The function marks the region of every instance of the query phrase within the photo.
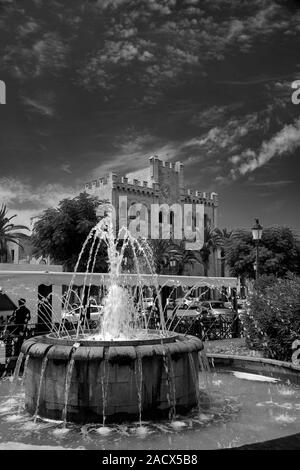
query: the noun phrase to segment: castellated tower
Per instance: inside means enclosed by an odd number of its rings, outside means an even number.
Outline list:
[[[169,162],[163,161],[157,156],[151,156],[149,159],[149,166],[144,169],[129,173],[123,176],[112,173],[106,175],[85,184],[84,190],[99,197],[99,199],[106,200],[113,203],[117,211],[118,205],[118,197],[126,195],[128,199],[128,205],[139,202],[147,205],[155,203],[163,203],[172,204],[176,203],[185,204],[204,204],[206,222],[215,227],[217,226],[217,218],[218,196],[215,192],[207,193],[197,190],[186,189],[184,185],[184,165],[180,162]]]
[[[180,162],[170,162],[162,161],[157,155],[149,157],[149,164],[146,168],[129,173],[123,176],[112,173],[105,175],[85,184],[84,190],[89,193],[99,197],[99,199],[109,201],[114,207],[116,212],[117,218],[116,224],[118,229],[121,224],[118,219],[120,208],[119,209],[120,197],[126,196],[128,209],[133,204],[142,203],[147,209],[150,215],[152,204],[167,204],[170,206],[173,204],[180,204],[183,210],[184,204],[191,204],[193,207],[199,204],[204,206],[204,225],[209,224],[214,227],[217,227],[217,218],[218,196],[215,192],[207,193],[197,190],[193,190],[185,188],[184,181],[184,165]],[[213,272],[208,273],[215,276],[215,268]],[[133,218],[128,215],[128,219]]]

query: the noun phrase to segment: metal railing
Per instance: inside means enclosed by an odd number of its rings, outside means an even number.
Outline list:
[[[33,323],[23,324],[19,324],[9,323],[7,324],[0,324],[0,365],[6,365],[11,359],[16,357],[19,355],[23,341],[38,334],[44,334],[50,332],[46,325]]]
[[[201,316],[193,318],[183,317],[179,319],[174,330],[177,332],[184,334],[188,334],[196,336],[203,340],[217,340],[235,338],[242,337],[243,332],[239,318],[237,314],[231,315],[220,315],[213,317],[207,317]]]

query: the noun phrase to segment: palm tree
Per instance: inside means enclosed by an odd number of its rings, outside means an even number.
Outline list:
[[[233,231],[231,230],[227,230],[227,228],[223,228],[223,229],[216,228],[215,231],[218,235],[220,238],[220,244],[219,249],[220,247],[221,263],[221,276],[224,277],[225,275],[225,251],[228,245],[229,240],[230,240],[233,235]]]
[[[164,239],[151,239],[149,242],[153,256],[153,258],[155,269],[158,274],[160,274],[164,273],[165,269],[169,262],[170,258],[170,249],[173,244],[170,240]]]
[[[173,242],[169,249],[169,253],[173,259],[177,260],[177,268],[178,266],[177,273],[182,276],[184,269],[187,265],[194,265],[198,263],[202,263],[201,258],[197,252],[193,250],[186,250],[185,240],[183,240],[178,243]]]
[[[177,274],[182,276],[185,266],[194,264],[198,263],[202,263],[201,259],[196,251],[186,250],[185,245],[185,241],[175,242],[174,240],[160,239],[155,240],[151,240],[150,243],[152,250],[154,258],[155,266],[157,273],[164,273],[171,260],[175,260],[177,265],[176,275]]]
[[[204,243],[200,251],[201,258],[204,265],[204,275],[207,276],[209,268],[210,256],[216,249],[221,247],[222,243],[222,239],[221,235],[220,230],[209,225],[204,228]]]
[[[17,230],[29,230],[29,228],[23,225],[14,225],[11,221],[16,215],[10,216],[12,217],[7,217],[7,213],[8,211],[6,205],[2,204],[0,211],[0,262],[7,262],[8,246],[7,248],[8,242],[14,243],[22,248],[19,240],[25,239],[29,236]]]

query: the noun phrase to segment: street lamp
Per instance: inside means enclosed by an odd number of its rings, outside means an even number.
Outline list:
[[[170,262],[170,267],[174,268],[174,266],[175,268],[177,263],[175,259],[171,259]]]
[[[263,228],[259,223],[259,219],[255,219],[255,224],[252,229],[252,237],[256,244],[256,263],[255,261],[256,269],[256,280],[258,279],[259,273],[259,243],[261,239],[262,235]]]

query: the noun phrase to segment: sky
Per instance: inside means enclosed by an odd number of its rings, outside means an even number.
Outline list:
[[[300,78],[300,4],[293,0],[246,0],[53,0],[0,0],[0,79],[6,83],[6,104],[0,106],[0,204],[5,203],[12,214],[19,214],[14,223],[29,223],[30,218],[48,207],[56,206],[61,199],[77,195],[85,183],[110,171],[121,174],[143,168],[148,165],[148,156],[157,155],[163,160],[184,162],[186,187],[203,191],[216,191],[220,196],[219,223],[220,228],[251,227],[256,216],[263,226],[288,225],[300,234],[298,211],[300,180],[300,106],[292,103],[292,82]]]

